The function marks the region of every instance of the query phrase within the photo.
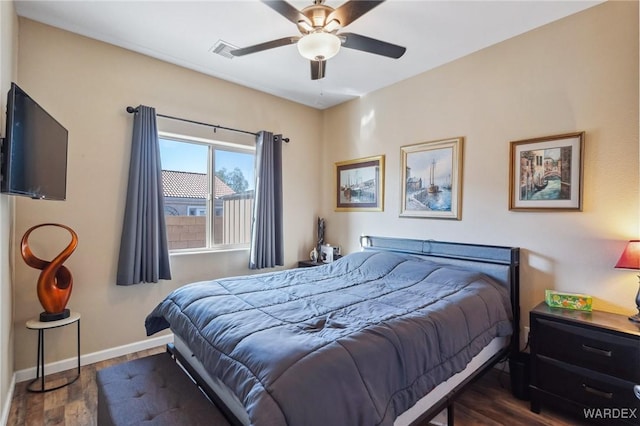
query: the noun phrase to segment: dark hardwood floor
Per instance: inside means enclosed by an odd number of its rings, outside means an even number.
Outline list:
[[[165,347],[151,349],[81,367],[81,377],[74,383],[61,389],[42,394],[26,392],[27,382],[18,383],[15,390],[7,425],[14,426],[22,425],[37,426],[43,425],[92,426],[97,424],[97,388],[95,379],[97,370],[126,361],[163,352]],[[552,425],[557,426],[572,426],[581,424],[556,413],[545,409],[540,415],[530,412],[528,402],[516,399],[511,394],[508,374],[497,369],[493,369],[476,382],[459,398],[454,407],[456,426],[487,425],[532,426]],[[54,385],[56,380],[63,384],[67,377],[73,375],[73,371],[54,374],[47,377],[47,385]]]
[[[53,426],[57,425],[74,426],[88,426],[97,425],[97,394],[96,371],[112,365],[165,351],[165,346],[146,350],[88,365],[81,367],[81,373],[79,379],[70,385],[57,390],[44,393],[31,393],[26,390],[27,382],[18,383],[15,388],[7,425],[12,426],[26,425],[31,426]],[[47,376],[47,387],[54,386],[65,382],[67,378],[74,375],[76,369]]]
[[[511,394],[509,374],[498,368],[494,368],[470,386],[460,397],[454,405],[455,426],[488,425],[533,426],[551,425],[556,426],[579,426],[587,423],[579,420],[567,417],[560,413],[544,408],[540,414],[536,414],[530,411],[530,405],[528,401],[519,400]]]

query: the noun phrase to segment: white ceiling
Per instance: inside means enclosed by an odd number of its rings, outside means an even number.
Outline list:
[[[320,109],[327,108],[421,73],[491,45],[598,4],[600,0],[589,1],[577,0],[558,1],[546,0],[524,1],[388,0],[348,26],[344,30],[404,46],[408,49],[404,56],[396,60],[343,47],[337,56],[327,61],[326,78],[314,81],[310,79],[309,62],[300,56],[295,45],[286,46],[231,59],[212,53],[213,46],[220,40],[241,47],[299,34],[296,26],[258,0],[214,1],[54,1],[15,0],[18,15],[109,43],[226,80]],[[312,4],[311,0],[289,2],[299,10]],[[326,5],[339,7],[344,1],[327,0]]]

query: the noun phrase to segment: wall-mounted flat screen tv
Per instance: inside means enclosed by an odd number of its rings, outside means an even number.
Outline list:
[[[5,138],[2,145],[1,181],[0,191],[7,194],[27,196],[36,199],[66,200],[67,155],[68,135],[67,130],[16,84],[12,83],[7,100],[7,114]]]

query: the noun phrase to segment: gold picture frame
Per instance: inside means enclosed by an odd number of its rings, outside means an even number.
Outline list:
[[[383,211],[384,205],[384,173],[385,159],[384,155],[375,156],[340,162],[335,163],[336,201],[336,206],[335,211]]]
[[[400,217],[435,218],[461,220],[462,180],[463,150],[464,138],[458,137],[404,146],[401,147],[401,200]]]
[[[582,211],[584,132],[569,133],[510,142],[509,210],[516,211]]]

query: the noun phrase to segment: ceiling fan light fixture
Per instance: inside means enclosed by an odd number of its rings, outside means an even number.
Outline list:
[[[313,31],[313,27],[310,24],[303,20],[299,20],[297,24],[305,33],[309,33]]]
[[[303,36],[297,43],[299,53],[304,57],[310,60],[318,60],[319,57],[323,60],[328,60],[337,54],[340,48],[341,44],[340,38],[334,34],[323,32],[315,32]]]
[[[323,29],[324,29],[325,32],[327,32],[331,33],[340,29],[340,23],[338,20],[334,19],[333,19],[325,25]]]

